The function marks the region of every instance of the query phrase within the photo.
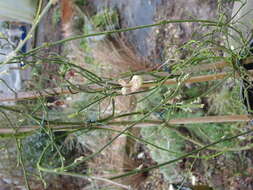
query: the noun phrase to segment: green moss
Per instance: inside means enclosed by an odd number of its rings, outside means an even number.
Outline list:
[[[240,91],[241,86],[240,81],[231,79],[233,80],[228,80],[226,84],[220,89],[211,95],[209,97],[210,106],[209,109],[209,114],[222,115],[242,114],[246,114],[246,110],[245,107],[242,102]]]
[[[88,4],[87,0],[75,0],[74,3],[79,6],[84,6]]]
[[[106,9],[101,12],[98,13],[91,18],[93,24],[95,28],[97,28],[101,30],[105,30],[115,28],[119,25],[119,16],[117,12],[118,11],[107,9]]]
[[[57,25],[60,21],[61,19],[61,15],[60,8],[58,8],[54,10],[52,17],[52,21],[53,25]]]

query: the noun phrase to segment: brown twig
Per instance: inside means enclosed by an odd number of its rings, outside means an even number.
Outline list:
[[[186,73],[194,73],[204,71],[212,70],[216,70],[224,68],[228,66],[232,66],[232,63],[227,62],[223,61],[219,61],[221,62],[209,63],[210,64],[201,63],[197,65],[193,66],[189,68],[183,69],[182,73],[183,72]],[[250,57],[243,60],[243,64],[249,64],[253,62],[253,61],[252,57]],[[176,72],[175,74],[180,74],[181,72]]]
[[[16,101],[20,100],[31,99],[35,99],[41,97],[46,97],[51,96],[68,94],[72,94],[73,93],[72,89],[71,92],[68,88],[62,89],[64,88],[55,88],[51,89],[46,89],[42,91],[33,91],[23,92],[19,92],[15,94],[0,94],[0,102]],[[214,74],[199,76],[192,77],[181,82],[186,84],[200,82],[204,82],[218,80],[222,79],[229,75],[229,73],[225,72],[222,73]],[[171,85],[178,84],[179,81],[176,79],[169,79],[163,84],[167,85]],[[147,82],[142,85],[141,87],[143,88],[152,87],[156,85],[158,83],[150,81],[152,82]],[[100,89],[95,89],[97,88],[96,86],[92,87],[92,86],[89,88],[94,88],[94,90],[102,90]],[[253,74],[253,70],[250,70],[249,73]],[[73,92],[78,93],[78,90]],[[238,74],[234,76],[238,77]]]
[[[252,120],[253,118],[251,115],[227,115],[225,116],[208,116],[204,117],[188,118],[181,118],[173,119],[166,121],[166,124],[172,125],[191,124],[212,123],[222,123],[243,122],[248,122]],[[5,128],[1,128],[0,130],[0,134],[12,134],[26,132],[31,132],[40,128],[40,126],[26,126],[22,127],[18,128],[20,129]],[[51,127],[52,129],[57,131],[58,130],[74,130],[79,128],[80,127],[90,127],[90,125],[82,123],[78,123],[74,124],[74,123],[70,126],[66,126],[62,125],[60,126],[55,126],[52,122]],[[152,127],[160,125],[164,123],[164,121],[160,120],[145,120],[147,121],[142,121],[136,124],[134,127],[140,128],[147,127]],[[115,121],[105,124],[96,124],[98,128],[103,128],[108,129],[108,126],[123,126],[130,125],[136,122],[137,121],[120,121],[116,122]]]
[[[10,93],[6,94],[4,93],[0,94],[0,102],[4,102],[17,101],[29,99],[35,99],[41,97],[55,96],[56,95],[72,94],[73,92],[66,88],[55,88],[51,89],[46,89],[42,91],[35,91],[19,92],[15,94],[16,93]]]
[[[187,84],[199,82],[206,82],[208,81],[219,80],[224,78],[229,74],[225,72],[224,73],[212,74],[208,75],[198,76],[192,77],[181,82]],[[180,82],[176,79],[169,79],[163,83],[166,85],[172,85],[177,84]],[[143,87],[150,87],[155,86],[155,83],[151,82],[147,83],[146,83],[141,86]]]
[[[236,122],[248,122],[253,119],[253,117],[250,115],[229,115],[225,116],[209,116],[205,117],[189,118],[182,118],[169,120],[168,123],[169,124],[173,125],[178,124],[192,124],[209,123],[224,123],[229,122],[227,123]]]

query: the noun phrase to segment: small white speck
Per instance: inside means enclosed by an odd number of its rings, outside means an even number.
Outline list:
[[[137,157],[139,159],[144,158],[144,152],[142,152],[138,154]]]
[[[193,186],[196,185],[196,178],[193,174],[191,177],[191,182]]]
[[[72,100],[72,96],[71,98],[70,96],[66,98],[67,101],[71,101]]]
[[[169,190],[174,190],[174,188],[172,184],[169,185]]]

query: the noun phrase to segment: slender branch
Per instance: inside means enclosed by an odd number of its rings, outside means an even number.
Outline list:
[[[183,81],[182,82],[182,83],[187,84],[199,82],[204,82],[218,80],[225,78],[226,76],[230,74],[231,73],[224,72],[222,73],[214,74],[199,76],[192,77]],[[165,85],[174,85],[179,83],[180,82],[176,79],[169,79],[164,82]],[[151,87],[156,85],[157,84],[153,82],[149,82],[144,84],[143,83],[142,87]]]
[[[249,130],[249,131],[244,132],[231,137],[226,138],[222,138],[219,140],[205,146],[198,149],[192,151],[184,155],[172,160],[166,161],[168,162],[163,162],[163,163],[140,170],[133,170],[124,174],[109,178],[112,180],[121,178],[129,176],[139,174],[137,173],[142,173],[148,171],[165,166],[179,161],[190,156],[198,153],[206,149],[222,142],[229,141],[239,137],[242,136],[246,135],[253,132],[253,130]]]
[[[0,94],[0,102],[11,101],[15,101],[27,99],[35,99],[41,97],[45,97],[58,95],[71,94],[80,92],[76,90],[71,90],[68,88],[54,88],[52,89],[46,89],[42,91],[35,91],[19,92],[15,94]],[[179,81],[182,83],[187,84],[200,82],[204,82],[218,80],[223,79],[229,75],[231,75],[232,74],[228,72],[224,72],[222,73],[214,74],[199,76],[192,77],[183,81]],[[170,79],[166,80],[163,84],[168,85],[174,85],[179,83],[178,79],[173,78],[175,79]],[[150,82],[145,82],[141,87],[143,88],[152,87],[157,85],[157,82],[153,81],[148,81]],[[96,85],[92,86],[87,87],[98,91],[101,91],[102,88],[101,88]],[[253,70],[251,70],[247,71],[251,74],[253,73]],[[236,78],[239,75],[235,75]]]
[[[19,92],[15,94],[14,93],[10,94],[0,94],[0,102],[16,101],[30,99],[35,99],[41,97],[45,97],[58,95],[62,95],[75,93],[78,92],[74,90],[70,90],[67,88],[55,88],[51,89],[46,89],[42,91],[35,91]]]
[[[200,23],[207,24],[215,26],[218,26],[222,24],[215,21],[206,20],[194,19],[186,19],[184,20],[164,20],[153,24],[143,25],[132,27],[124,28],[116,30],[106,31],[98,32],[89,34],[79,35],[65,39],[54,42],[49,43],[45,43],[45,44],[39,47],[35,48],[27,53],[27,55],[33,54],[41,49],[56,45],[65,43],[71,41],[80,39],[85,38],[97,36],[102,35],[108,35],[116,33],[120,33],[130,31],[137,30],[141,29],[154,27],[167,24],[176,23]]]
[[[243,122],[243,121],[247,122],[252,120],[253,118],[251,115],[229,115],[225,116],[210,116],[204,117],[190,118],[186,118],[172,119],[168,121],[168,124],[174,125],[177,124],[192,124],[209,123],[222,123],[229,122],[227,123],[236,122]]]
[[[109,179],[104,178],[97,176],[91,176],[90,178],[94,180],[97,180],[105,182],[121,188],[129,190],[130,189],[132,188],[129,186],[128,186],[121,184],[115,182]]]
[[[140,128],[149,127],[153,127],[158,126],[164,123],[162,120],[153,120],[133,121],[135,120],[129,121],[114,121],[106,123],[93,123],[95,124],[80,122],[64,122],[60,123],[47,121],[50,123],[51,128],[56,131],[59,130],[76,130],[82,128],[95,127],[102,128],[106,128],[109,126],[126,126],[131,124],[136,123],[134,127]],[[212,123],[222,123],[243,122],[248,122],[252,120],[253,118],[251,115],[228,115],[226,116],[209,116],[205,117],[187,118],[169,119],[171,120],[166,121],[166,124],[172,125],[191,124]],[[41,128],[41,126],[37,125],[33,125],[35,126],[24,126],[19,128],[15,128],[15,130],[11,128],[0,128],[0,134],[13,134],[18,133],[31,132],[33,131]]]
[[[141,169],[136,169],[126,173],[115,176],[108,178],[111,180],[113,180],[137,174],[142,173],[155,169],[168,165],[175,163],[183,159],[191,156],[216,145],[223,142],[232,140],[245,135],[249,134],[253,132],[253,130],[251,130],[244,132],[230,137],[224,138],[222,138],[214,142],[200,148],[192,151],[176,158],[177,159],[170,160],[156,165],[146,168],[139,170]],[[66,171],[61,168],[57,168],[53,169],[49,168],[45,168],[41,166],[41,163],[43,159],[44,155],[46,151],[49,147],[49,144],[43,151],[39,160],[37,163],[37,166],[38,170],[49,173],[53,173],[55,174],[71,176],[76,177],[85,178],[89,177],[89,176],[81,174],[69,172]],[[67,169],[67,167],[63,168],[66,169]]]

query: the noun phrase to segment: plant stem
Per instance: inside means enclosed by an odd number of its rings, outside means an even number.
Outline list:
[[[60,44],[61,44],[74,40],[91,37],[102,35],[109,35],[111,34],[125,32],[130,31],[137,30],[141,29],[154,27],[167,24],[176,23],[198,23],[209,24],[214,26],[218,26],[222,24],[215,21],[206,20],[194,19],[186,19],[184,20],[164,20],[153,24],[143,25],[133,27],[118,29],[119,30],[114,30],[98,32],[89,34],[79,35],[65,39],[54,42],[48,43],[46,43],[39,47],[35,48],[27,53],[27,55],[33,54],[34,53],[41,49],[48,47],[53,46]]]
[[[70,90],[70,88],[55,88],[51,89],[46,89],[42,91],[37,91],[19,92],[15,94],[0,94],[0,102],[15,101],[29,99],[35,99],[41,97],[45,97],[58,95],[71,94],[80,92],[81,91],[74,90]],[[169,79],[167,80],[162,84],[167,85],[173,85],[181,83],[187,84],[201,82],[213,81],[223,79],[228,76],[232,74],[228,72],[224,72],[222,73],[214,74],[199,76],[192,77],[182,81],[178,81],[177,79]],[[147,81],[140,87],[143,88],[147,88],[152,87],[157,85],[157,81]],[[88,87],[97,91],[103,90],[96,85],[93,85]],[[253,70],[249,70],[248,72],[252,74]],[[235,76],[238,77],[238,75]]]
[[[56,131],[59,130],[75,130],[81,128],[96,127],[101,128],[105,128],[109,126],[124,126],[136,123],[134,127],[140,128],[149,127],[155,127],[163,124],[165,123],[161,120],[147,120],[139,121],[139,122],[134,120],[130,121],[126,121],[113,121],[105,123],[93,123],[95,124],[80,122],[62,122],[46,121],[52,126],[51,128]],[[211,123],[222,123],[243,122],[248,122],[252,120],[253,118],[251,115],[229,115],[225,116],[209,116],[203,117],[189,118],[185,118],[171,119],[167,121],[166,120],[166,124],[173,125],[192,124]],[[24,126],[17,129],[15,127],[15,130],[10,128],[1,128],[0,130],[0,134],[11,134],[29,132],[42,128],[38,125],[33,125],[35,126]]]
[[[237,135],[230,137],[222,139],[219,140],[205,146],[198,149],[192,151],[184,155],[172,160],[147,168],[140,170],[133,170],[127,173],[113,177],[109,178],[112,179],[112,180],[121,178],[145,172],[155,169],[171,164],[179,161],[190,156],[198,153],[206,149],[222,142],[229,141],[241,136],[243,136],[253,132],[253,130],[249,130],[249,131],[241,133]]]

